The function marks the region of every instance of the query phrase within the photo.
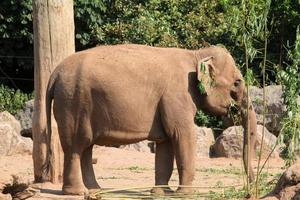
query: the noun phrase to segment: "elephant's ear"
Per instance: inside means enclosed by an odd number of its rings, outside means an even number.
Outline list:
[[[212,62],[213,58],[212,56],[208,57],[207,57],[199,61],[198,65],[197,66],[197,77],[199,82],[198,87],[199,90],[201,94],[205,94],[209,95],[211,92],[213,86],[214,88],[215,71],[215,67]]]

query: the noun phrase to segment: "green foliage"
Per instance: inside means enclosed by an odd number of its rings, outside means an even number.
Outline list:
[[[199,81],[198,85],[197,85],[199,92],[199,93],[203,95],[204,94],[206,94],[206,91],[204,85],[202,81]]]
[[[13,84],[11,79],[7,79],[7,76],[13,77],[24,78],[29,78],[33,77],[33,73],[28,73],[33,70],[33,39],[32,16],[32,0],[20,0],[16,1],[12,0],[1,0],[0,3],[0,71],[0,83],[16,87],[24,88],[24,90],[31,90],[33,82],[25,81],[27,82],[22,82],[13,80]],[[23,87],[29,87],[27,89]]]
[[[27,101],[33,98],[33,94],[27,94],[23,93],[19,90],[15,90],[7,87],[3,85],[0,85],[0,112],[5,111],[5,110],[11,113],[11,114],[15,114],[21,109],[22,109],[26,101]]]
[[[31,43],[33,43],[32,25],[32,0],[12,1],[14,0],[5,0],[0,2],[0,38],[4,39],[10,39],[15,38],[24,39]]]
[[[289,58],[292,63],[286,67],[286,70],[282,70],[279,74],[279,78],[283,86],[283,94],[284,102],[286,106],[286,110],[284,118],[282,123],[283,125],[279,138],[281,143],[285,145],[282,149],[281,155],[285,160],[288,167],[294,162],[296,158],[296,154],[300,152],[300,107],[297,102],[300,91],[300,33],[298,27],[297,31],[297,35],[295,45],[293,50],[289,52]]]
[[[240,168],[232,167],[230,168],[224,168],[226,169],[222,168],[221,169],[215,168],[204,168],[196,169],[196,171],[205,173],[214,174],[225,174],[241,176],[243,173],[241,169]]]
[[[224,189],[222,192],[214,192],[210,191],[209,196],[210,197],[206,199],[218,200],[229,199],[244,199],[248,194],[246,188],[241,188],[232,187]],[[272,191],[272,190],[275,186],[278,180],[279,180],[280,174],[272,175],[274,174],[264,173],[260,176],[261,181],[260,179],[259,192],[260,196],[263,196],[267,194]],[[269,182],[268,177],[272,177],[274,178],[270,181]]]
[[[227,6],[230,11],[228,18],[230,26],[231,36],[232,40],[235,41],[235,48],[239,48],[243,50],[239,53],[238,62],[241,67],[242,72],[246,77],[246,82],[250,85],[255,83],[259,84],[257,77],[261,76],[261,69],[259,64],[262,60],[257,57],[262,57],[263,53],[259,50],[262,48],[265,35],[265,26],[267,26],[268,14],[270,7],[270,0],[266,1],[262,0],[250,0],[248,1],[240,0],[230,2]]]
[[[224,11],[221,4],[217,0],[200,2],[188,0],[151,0],[143,1],[139,0],[129,1],[125,0],[113,1],[105,1],[97,0],[97,2],[84,0],[75,0],[75,16],[77,47],[81,49],[98,44],[135,43],[152,45],[153,46],[167,46],[191,48],[196,48],[200,47],[203,40],[210,38],[215,40],[222,35],[226,27],[224,23]]]
[[[197,112],[195,118],[195,123],[199,126],[203,126],[211,128],[217,130],[222,130],[224,129],[224,125],[222,120],[218,117],[214,116],[210,116],[210,115],[204,113],[204,112],[200,110],[198,111]]]
[[[269,84],[276,82],[276,70],[274,66],[284,69],[285,56],[286,52],[284,46],[289,40],[292,45],[295,40],[296,27],[300,22],[299,0],[284,0],[272,1],[269,14],[265,12],[266,3],[262,0],[237,0],[229,1],[205,0],[201,1],[191,0],[118,0],[114,1],[108,0],[74,0],[74,7],[76,42],[76,49],[81,50],[101,44],[134,43],[145,44],[156,46],[168,46],[195,49],[201,47],[204,41],[213,44],[221,43],[232,52],[244,75],[247,73],[245,68],[243,43],[247,43],[249,55],[250,66],[253,76],[253,84],[260,85],[262,76],[260,66],[262,52],[260,51],[263,26],[259,21],[267,15],[268,21],[267,25],[269,30],[269,49],[266,75]],[[33,70],[33,41],[32,18],[32,0],[13,1],[9,0],[1,0],[0,6],[0,57],[0,67],[10,76],[22,78],[33,78],[33,72],[24,77],[23,70],[28,69]],[[240,29],[246,25],[244,32]],[[246,32],[249,38],[243,37]],[[24,82],[28,86],[33,83]],[[245,15],[250,19],[245,21]],[[9,80],[4,84],[10,84]],[[19,87],[25,85],[20,83]]]
[[[247,194],[246,190],[244,188],[242,189],[238,189],[234,187],[229,187],[231,188],[227,188],[222,192],[216,192],[210,191],[209,196],[210,197],[206,199],[216,200],[231,199],[244,199],[244,198]]]

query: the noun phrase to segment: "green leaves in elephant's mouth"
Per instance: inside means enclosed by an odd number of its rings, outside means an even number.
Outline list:
[[[232,101],[230,105],[228,113],[228,117],[234,122],[234,124],[238,123],[238,125],[241,121],[241,113],[239,108],[235,101]]]
[[[198,85],[197,86],[198,89],[201,95],[202,93],[202,95],[206,94],[205,86],[204,85],[202,81],[199,81]]]

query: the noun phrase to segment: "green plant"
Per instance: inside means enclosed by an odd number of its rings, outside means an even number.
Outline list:
[[[191,0],[134,0],[130,1],[126,0],[107,1],[101,0],[74,0],[74,11],[76,39],[76,51],[102,44],[135,43],[157,46],[169,46],[193,49],[201,47],[204,42],[215,44],[221,43],[228,48],[241,68],[243,74],[246,74],[244,63],[244,52],[241,46],[244,34],[239,30],[243,23],[243,15],[240,3],[246,0],[220,0],[205,0],[201,1]],[[23,78],[33,79],[33,41],[32,18],[32,0],[15,1],[11,0],[1,0],[0,5],[0,66],[8,76],[23,79],[14,81],[18,87],[25,91],[32,91],[33,83]],[[300,22],[299,4],[298,0],[278,0],[272,2],[270,8],[268,25],[270,32],[267,57],[266,74],[267,83],[274,83],[276,74],[275,65],[281,68],[287,60],[284,45],[289,41],[294,44],[296,27]],[[259,65],[261,59],[259,38],[255,37],[249,41],[257,51],[251,51],[250,55],[259,53],[252,61],[250,70],[252,71],[254,84],[261,84],[262,76]],[[249,0],[248,4],[249,8],[255,6],[261,14],[265,4],[264,0]],[[0,71],[1,82],[7,85],[15,86],[5,74]],[[248,31],[255,33],[257,29],[249,27]],[[253,14],[250,21],[256,22]]]
[[[22,109],[26,101],[27,101],[33,98],[33,94],[29,94],[23,93],[19,90],[15,90],[3,85],[0,85],[0,112],[5,111],[5,110],[11,113],[11,114],[15,114],[21,109]]]
[[[3,84],[9,85],[10,87],[21,88],[25,91],[31,91],[33,87],[32,81],[33,75],[33,37],[32,14],[32,0],[12,1],[14,0],[2,0],[0,3],[0,71],[0,82]]]
[[[226,188],[221,192],[216,192],[210,191],[209,195],[208,195],[207,199],[217,200],[230,199],[242,199],[249,194],[247,188],[245,187],[239,188],[233,187],[229,187],[231,188]],[[262,197],[272,191],[278,180],[279,180],[280,174],[272,175],[274,174],[266,173],[262,173],[262,174],[260,177],[260,183],[258,189],[259,195],[260,193]],[[272,180],[269,180],[268,177],[273,177]],[[253,189],[255,188],[253,187],[252,187]]]
[[[297,35],[294,47],[295,48],[287,53],[292,64],[288,64],[285,70],[281,70],[279,74],[279,78],[283,86],[283,96],[284,102],[286,106],[286,111],[282,122],[283,126],[280,133],[279,141],[284,145],[282,148],[281,155],[285,160],[288,167],[294,162],[296,158],[296,154],[300,151],[300,107],[297,102],[298,97],[300,93],[300,32],[298,27],[297,31]]]
[[[211,128],[215,130],[222,130],[224,129],[224,125],[223,122],[220,117],[212,116],[207,114],[200,110],[196,112],[195,119],[195,123],[199,126],[203,126]]]
[[[267,31],[268,13],[270,9],[270,5],[271,1],[266,2],[262,0],[248,0],[250,1],[240,0],[240,8],[236,7],[231,7],[232,11],[237,15],[231,15],[229,19],[232,23],[233,29],[234,30],[232,36],[235,37],[236,42],[237,46],[239,46],[243,49],[244,63],[241,68],[245,71],[245,78],[247,94],[249,94],[249,85],[253,84],[255,80],[254,70],[259,68],[252,67],[250,70],[250,67],[254,59],[257,55],[262,54],[259,50],[261,47],[263,41],[264,47],[263,57],[262,74],[263,87],[265,83],[265,73],[267,46],[267,37],[268,33]],[[247,195],[251,195],[251,189],[249,171],[249,165],[250,141],[249,126],[247,126],[248,130],[245,130],[247,137],[244,142],[244,146],[246,154],[246,158],[247,162],[244,163],[246,171],[247,176],[246,185]],[[249,99],[247,96],[247,109],[249,106]],[[256,197],[258,194],[256,189]],[[256,181],[256,188],[258,183]],[[248,115],[248,109],[247,110],[247,117]],[[261,157],[259,157],[259,163]],[[258,174],[257,177],[258,180]]]
[[[200,172],[212,174],[224,174],[237,175],[239,176],[243,174],[241,173],[243,173],[241,169],[235,167],[231,167],[231,168],[220,169],[216,168],[200,168],[195,170],[198,172]]]
[[[247,193],[245,189],[244,188],[240,189],[236,189],[235,187],[225,188],[222,192],[216,192],[210,191],[209,195],[206,199],[216,200],[231,199],[243,199],[246,195]]]

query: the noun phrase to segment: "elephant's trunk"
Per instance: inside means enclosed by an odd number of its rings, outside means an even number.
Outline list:
[[[254,174],[252,164],[252,160],[254,159],[255,153],[255,147],[257,131],[257,125],[256,116],[250,97],[248,97],[246,90],[245,90],[241,104],[241,108],[242,124],[244,131],[243,154],[243,158],[245,170],[249,178],[250,183],[254,181]]]

